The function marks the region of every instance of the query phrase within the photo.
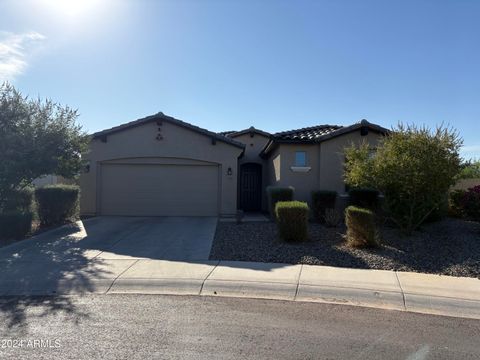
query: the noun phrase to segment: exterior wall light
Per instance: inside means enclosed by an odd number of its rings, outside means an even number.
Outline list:
[[[232,168],[230,167],[228,167],[227,171],[227,175],[230,176],[231,176],[233,172],[232,173]]]

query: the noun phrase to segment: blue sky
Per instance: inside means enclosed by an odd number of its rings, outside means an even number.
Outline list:
[[[443,122],[457,128],[464,139],[463,156],[480,158],[480,0],[359,1],[290,1],[274,0],[238,1],[70,0],[1,0],[0,5],[0,80],[8,79],[25,94],[50,98],[79,109],[81,123],[89,133],[120,124],[160,111],[214,131],[237,129],[253,126],[271,132],[327,123],[347,125],[364,118],[389,128],[400,121],[434,126]]]

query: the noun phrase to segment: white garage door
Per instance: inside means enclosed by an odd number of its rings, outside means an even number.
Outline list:
[[[218,177],[218,166],[174,165],[166,165],[150,164],[146,165],[104,164],[101,171],[100,211],[102,215],[153,216],[218,216],[218,194],[219,190]]]

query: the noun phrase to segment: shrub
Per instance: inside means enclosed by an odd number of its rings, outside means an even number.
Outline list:
[[[8,192],[3,200],[1,207],[1,212],[5,213],[24,212],[28,212],[32,210],[34,191],[34,189],[30,187],[25,188],[16,190]]]
[[[28,212],[9,212],[0,214],[0,239],[22,239],[31,232],[33,215],[29,210]]]
[[[448,211],[450,216],[457,217],[461,218],[465,216],[464,207],[464,201],[467,191],[463,190],[453,190],[449,195],[449,202],[448,207],[449,207]]]
[[[432,211],[427,217],[425,220],[425,223],[430,223],[442,220],[444,218],[448,215],[449,209],[449,194],[448,193],[444,194],[443,199]]]
[[[78,186],[68,185],[53,185],[36,189],[35,194],[38,210],[39,218],[42,226],[49,226],[62,224],[77,219],[79,216],[79,199],[80,191]]]
[[[378,246],[378,235],[376,227],[374,214],[371,210],[352,206],[346,208],[346,215],[347,235],[346,237],[348,244],[354,247],[371,247]]]
[[[275,210],[279,232],[281,238],[286,241],[304,241],[308,239],[308,215],[309,209],[307,203],[296,201],[281,201],[276,203]]]
[[[334,209],[336,201],[337,193],[336,191],[320,190],[318,191],[312,191],[312,204],[314,216],[317,221],[324,223],[325,221],[326,209]]]
[[[337,210],[333,209],[326,209],[325,214],[325,225],[328,227],[338,227],[342,220],[340,213]]]
[[[269,205],[269,212],[272,218],[276,217],[275,216],[275,207],[277,202],[282,201],[292,201],[294,194],[294,187],[282,187],[268,186],[266,190],[267,190],[268,201]]]
[[[467,217],[471,219],[476,221],[480,221],[480,185],[469,189],[464,195],[462,203],[464,212]]]
[[[374,210],[378,208],[379,191],[374,189],[368,188],[354,188],[349,191],[349,205]]]
[[[470,160],[461,164],[461,170],[458,176],[458,179],[476,179],[480,178],[480,160]]]
[[[451,186],[455,184],[457,175],[460,171],[460,159],[459,152],[462,142],[457,133],[447,128],[439,127],[433,132],[426,128],[400,125],[380,141],[374,157],[367,143],[357,148],[353,146],[345,150],[346,159],[345,170],[345,179],[348,185],[355,187],[368,187],[377,189],[385,196],[384,205],[390,219],[406,233],[410,233],[421,225],[435,210],[440,208]]]

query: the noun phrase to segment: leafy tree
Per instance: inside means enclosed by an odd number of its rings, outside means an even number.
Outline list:
[[[480,178],[480,160],[469,160],[461,164],[461,171],[458,176],[459,179],[471,179]]]
[[[87,151],[89,139],[76,122],[78,113],[67,106],[62,106],[49,100],[32,100],[18,92],[12,85],[5,83],[0,86],[0,208],[11,192],[28,186],[34,179],[44,175],[53,174],[60,175],[67,178],[73,178],[78,175],[83,165],[81,155]]]
[[[400,125],[381,140],[373,157],[367,144],[363,144],[359,147],[352,146],[346,149],[346,156],[345,179],[348,185],[358,187],[369,187],[376,188],[384,194],[385,198],[384,204],[388,213],[393,221],[405,232],[410,233],[417,228],[435,211],[441,208],[445,201],[449,188],[453,185],[460,170],[460,161],[459,150],[463,142],[456,132],[442,126],[433,131],[425,127],[419,128],[413,125]]]

